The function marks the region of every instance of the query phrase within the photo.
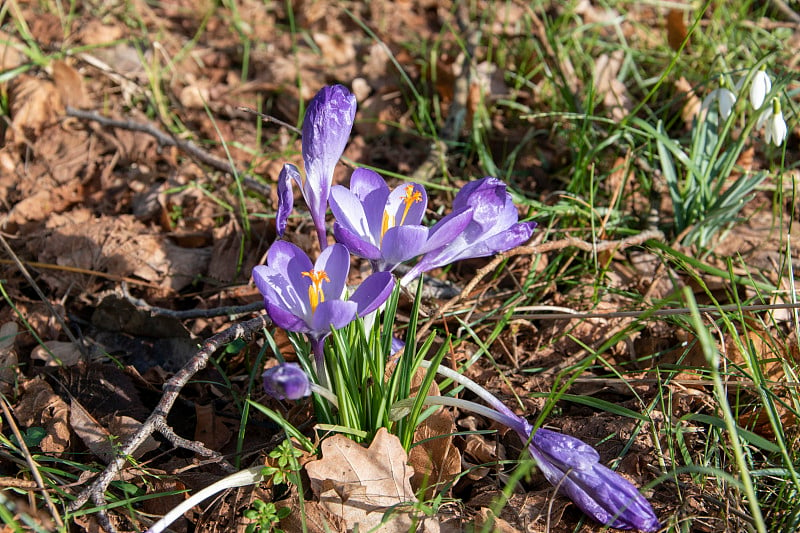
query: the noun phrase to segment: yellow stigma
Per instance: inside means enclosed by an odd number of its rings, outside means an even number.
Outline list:
[[[302,272],[302,275],[310,278],[311,284],[308,289],[309,297],[312,313],[315,311],[319,303],[324,302],[324,293],[321,286],[323,281],[330,282],[330,280],[327,274],[324,270],[317,271],[312,269],[312,270],[306,272]]]

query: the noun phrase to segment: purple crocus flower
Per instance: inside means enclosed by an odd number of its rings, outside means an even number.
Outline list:
[[[424,272],[464,259],[482,257],[511,249],[527,241],[531,236],[536,225],[535,221],[518,223],[518,213],[505,184],[501,180],[491,177],[486,177],[470,183],[461,189],[454,200],[452,213],[441,220],[431,228],[430,240],[443,240],[446,244],[427,252],[413,268],[402,278],[401,283],[406,285]],[[452,239],[440,239],[438,233],[452,224],[452,218],[462,216],[467,210],[471,210],[471,220],[467,226]]]
[[[262,375],[264,390],[271,397],[278,400],[296,400],[311,395],[312,391],[310,381],[307,375],[298,363],[282,363],[265,371]]]
[[[301,177],[299,171],[295,165],[287,163],[282,169],[279,175],[277,183],[278,197],[278,208],[276,216],[276,230],[278,237],[283,237],[287,224],[289,215],[293,209],[293,204],[294,200],[292,191],[291,182],[301,183]]]
[[[311,342],[320,379],[324,380],[323,372],[324,366],[323,343],[333,328],[342,328],[358,316],[363,316],[377,309],[388,297],[394,286],[393,276],[387,272],[372,273],[346,301],[345,286],[350,265],[350,256],[345,246],[337,243],[324,249],[314,265],[302,250],[294,244],[283,241],[276,241],[267,252],[267,264],[256,266],[252,273],[256,285],[263,296],[267,313],[276,325],[288,331],[304,333]]]
[[[327,247],[327,237],[325,227],[325,217],[334,169],[345,148],[353,125],[357,104],[355,96],[342,85],[324,86],[310,102],[305,114],[302,131],[302,153],[305,170],[305,179],[301,177],[295,166],[289,169],[285,166],[279,178],[279,203],[277,224],[280,235],[285,227],[286,219],[292,208],[291,204],[286,205],[286,199],[292,200],[291,194],[287,196],[284,189],[280,191],[282,180],[284,188],[288,186],[290,177],[300,187],[315,226],[322,250]]]
[[[621,529],[633,529],[650,532],[660,529],[660,524],[649,503],[630,482],[612,470],[599,463],[599,455],[595,449],[576,438],[546,429],[539,429],[530,437],[529,424],[525,421],[526,431],[520,432],[520,428],[513,428],[525,441],[530,440],[529,451],[546,479],[577,504],[579,508],[599,522],[608,526]]]
[[[334,186],[331,191],[330,206],[336,220],[334,227],[334,237],[354,254],[370,260],[375,271],[390,271],[397,265],[444,244],[448,238],[453,239],[470,221],[469,213],[462,212],[460,216],[452,217],[447,227],[441,229],[437,239],[429,241],[429,229],[421,223],[427,204],[427,193],[420,184],[409,183],[391,190],[383,179],[376,172],[363,168],[357,168],[350,179],[350,189],[340,186]]]
[[[426,403],[448,405],[475,412],[507,426],[517,433],[522,441],[528,443],[530,454],[547,480],[565,494],[583,511],[597,521],[610,527],[651,532],[660,529],[659,522],[651,506],[633,485],[620,475],[599,463],[600,456],[595,449],[577,438],[542,428],[536,430],[526,419],[517,415],[484,388],[460,373],[446,367],[438,366],[438,373],[466,387],[492,408],[457,398],[441,397],[428,397]],[[424,361],[422,367],[429,366]]]

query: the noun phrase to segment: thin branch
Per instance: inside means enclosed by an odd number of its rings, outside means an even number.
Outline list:
[[[164,132],[150,124],[126,120],[119,120],[106,117],[95,112],[78,109],[71,107],[66,107],[66,115],[83,120],[96,122],[102,126],[145,133],[155,138],[160,146],[174,146],[196,161],[225,173],[245,176],[245,173],[235,168],[228,160],[220,158],[209,153],[197,146],[194,142],[180,139]]]
[[[129,458],[153,432],[160,431],[165,437],[170,438],[170,432],[163,429],[167,426],[166,418],[182,389],[194,375],[205,367],[210,357],[222,346],[240,338],[250,338],[254,333],[270,324],[269,319],[263,315],[244,322],[236,324],[206,340],[202,347],[188,363],[163,385],[164,391],[161,399],[155,409],[135,434],[128,439],[118,455],[95,480],[90,486],[84,489],[68,507],[69,511],[76,511],[90,499],[101,509],[106,506],[105,491]],[[98,510],[98,518],[107,523],[107,513]],[[182,439],[172,444],[180,447],[187,442]]]
[[[222,316],[227,316],[233,318],[240,316],[248,315],[264,309],[264,304],[261,300],[252,303],[238,306],[225,306],[208,309],[191,309],[180,311],[154,306],[141,299],[132,296],[128,290],[127,284],[123,282],[121,285],[122,294],[130,303],[149,312],[152,316],[164,316],[181,320],[200,318],[210,318]]]

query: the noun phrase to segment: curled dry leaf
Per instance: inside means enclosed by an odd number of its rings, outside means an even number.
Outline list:
[[[411,448],[408,461],[414,470],[414,474],[411,479],[412,486],[416,491],[425,487],[424,498],[429,498],[443,489],[455,479],[461,471],[461,456],[459,450],[453,445],[453,435],[455,431],[455,426],[452,415],[444,409],[440,409],[427,418],[417,428],[414,435],[414,442],[418,443]]]
[[[91,103],[81,76],[74,68],[63,61],[54,61],[52,64],[52,77],[61,99],[64,105],[79,108],[86,108],[90,107]]]
[[[684,103],[681,112],[681,116],[687,129],[691,128],[694,121],[700,111],[702,103],[700,99],[694,91],[691,85],[685,77],[682,77],[675,82],[675,87],[678,92],[684,94]]]
[[[39,445],[40,450],[44,453],[59,455],[68,450],[70,445],[69,414],[69,406],[57,395],[53,391],[50,385],[42,378],[38,376],[24,383],[21,399],[14,410],[21,426],[26,428],[39,427],[45,429],[46,435]]]
[[[331,515],[343,517],[349,531],[356,527],[361,531],[379,530],[388,533],[409,531],[414,522],[408,508],[403,506],[417,501],[410,483],[413,470],[407,463],[407,455],[398,438],[382,428],[378,432],[369,448],[365,448],[342,435],[335,435],[322,442],[323,459],[307,463],[306,468],[314,494]],[[424,521],[424,531],[439,531],[438,523]],[[389,517],[384,521],[384,514],[391,510]]]
[[[108,417],[108,429],[99,423],[77,400],[72,400],[70,407],[70,423],[72,428],[81,439],[90,451],[107,464],[116,457],[116,449],[131,435],[139,429],[142,423],[130,417],[114,415]],[[138,459],[145,454],[158,448],[160,444],[150,435],[137,450],[133,453],[133,457]]]
[[[633,103],[626,87],[618,78],[625,57],[624,50],[618,50],[610,55],[604,54],[597,58],[594,70],[595,89],[598,97],[602,98],[603,104],[611,113],[611,117],[616,121],[621,121],[633,108]]]
[[[0,393],[8,394],[12,391],[17,379],[18,358],[14,348],[14,344],[18,331],[18,325],[14,322],[8,322],[0,325]]]
[[[45,361],[46,366],[53,367],[59,367],[61,366],[68,367],[76,365],[81,359],[81,353],[79,348],[71,342],[57,341],[47,341],[42,345],[38,345],[31,351],[31,359]]]
[[[53,123],[58,115],[63,112],[63,103],[58,91],[52,82],[29,75],[20,75],[12,80],[9,86],[9,102],[11,121],[11,127],[8,132],[10,144],[21,142],[25,139],[26,135],[37,136],[47,124]]]
[[[211,449],[216,450],[221,449],[230,439],[231,435],[231,431],[216,414],[213,404],[205,405],[195,403],[196,422],[194,440],[201,442]]]

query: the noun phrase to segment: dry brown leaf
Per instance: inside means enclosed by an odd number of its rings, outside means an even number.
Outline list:
[[[99,423],[78,401],[73,399],[71,403],[70,425],[75,432],[89,449],[93,453],[105,463],[111,462],[116,456],[116,451],[128,437],[134,433],[141,427],[141,423],[131,417],[123,416],[114,416],[108,417],[108,429]],[[133,457],[138,459],[145,454],[158,448],[160,444],[150,435],[137,450],[133,453]]]
[[[42,452],[58,455],[68,450],[70,444],[69,415],[69,406],[57,395],[53,391],[50,385],[38,376],[24,383],[21,399],[15,409],[15,413],[21,425],[27,428],[36,426],[44,428],[46,432],[45,438],[41,441],[39,446]]]
[[[619,122],[633,109],[633,104],[626,87],[617,77],[623,64],[625,54],[623,50],[617,50],[610,55],[604,54],[597,58],[593,74],[596,93],[602,100],[605,107],[611,111],[611,118]]]
[[[441,409],[435,412],[419,425],[415,431],[414,438],[415,445],[411,448],[408,461],[414,470],[414,474],[411,479],[411,483],[415,490],[425,487],[425,499],[431,497],[455,479],[461,471],[461,456],[459,451],[453,444],[453,435],[455,428],[453,418],[449,411]]]
[[[341,435],[335,435],[322,442],[323,459],[307,463],[306,468],[314,493],[328,512],[343,517],[349,531],[357,526],[360,531],[370,531],[380,526],[380,531],[406,533],[414,522],[402,505],[417,501],[409,480],[414,471],[407,463],[407,456],[398,438],[381,427],[368,449]],[[426,520],[425,531],[438,531],[438,524]],[[391,510],[391,516],[383,523],[383,514]]]
[[[230,439],[232,434],[230,430],[216,414],[213,404],[204,405],[195,402],[196,423],[194,439],[204,444],[209,448],[215,450],[221,449]]]
[[[63,61],[54,61],[52,64],[52,77],[64,105],[79,108],[89,108],[91,104],[81,75],[72,67]]]
[[[683,93],[685,96],[685,100],[681,112],[681,116],[687,129],[692,127],[694,121],[700,111],[702,103],[700,99],[695,93],[691,85],[686,79],[685,77],[682,77],[675,82],[675,87],[678,93]]]
[[[10,394],[17,381],[18,358],[14,346],[15,340],[18,333],[18,327],[16,322],[5,322],[0,328],[0,392],[4,394]]]
[[[31,352],[31,358],[35,360],[46,361],[46,366],[53,367],[58,367],[62,366],[67,367],[76,365],[81,359],[81,353],[79,348],[72,342],[56,341],[47,341],[42,344],[37,345]]]
[[[24,46],[18,38],[0,30],[0,71],[4,71],[13,69],[21,65],[24,60],[24,55],[20,51]]]
[[[9,101],[11,121],[11,127],[8,132],[9,143],[21,142],[28,135],[34,137],[38,135],[46,125],[54,122],[59,114],[63,112],[63,105],[58,91],[52,82],[28,75],[20,75],[13,79],[9,86]]]
[[[670,46],[673,50],[678,51],[688,35],[688,32],[684,20],[684,11],[677,9],[671,9],[668,14],[666,20],[667,39]],[[689,44],[688,42],[684,48],[688,48]]]

